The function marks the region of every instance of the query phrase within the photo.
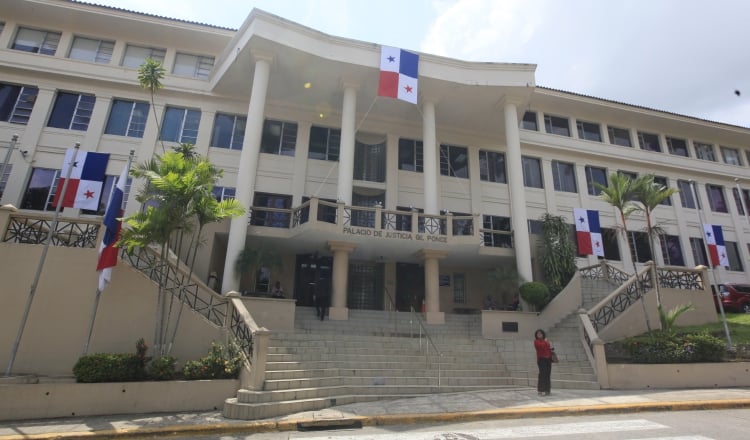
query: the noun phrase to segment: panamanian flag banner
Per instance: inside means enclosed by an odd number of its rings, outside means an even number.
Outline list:
[[[57,190],[52,205],[56,207],[62,199],[62,206],[97,211],[106,175],[105,174],[110,154],[79,151],[74,163],[72,159],[75,153],[75,149],[67,149],[60,177],[57,184]],[[69,166],[73,167],[65,194],[61,196]]]
[[[417,103],[418,83],[418,73],[419,55],[415,53],[410,52],[397,48],[386,46],[381,46],[380,74],[378,96],[390,97],[400,99],[415,104]]]
[[[721,226],[717,225],[704,224],[704,233],[710,256],[710,262],[713,267],[719,265],[724,266],[729,266],[728,254],[727,254]]]
[[[574,208],[574,217],[578,246],[580,255],[589,255],[604,256],[604,252],[598,211],[594,210],[587,210],[580,208]]]
[[[111,196],[102,222],[105,229],[104,234],[99,251],[99,257],[96,270],[100,272],[99,277],[99,291],[102,292],[111,280],[112,269],[117,263],[117,249],[115,246],[120,236],[121,227],[122,223],[124,194],[129,170],[127,165],[123,170],[118,180]]]

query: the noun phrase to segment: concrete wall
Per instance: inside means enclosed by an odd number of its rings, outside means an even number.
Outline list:
[[[269,330],[274,331],[294,331],[294,324],[296,308],[296,300],[292,299],[284,299],[253,297],[241,297],[243,303],[259,327],[264,327]]]
[[[614,389],[682,388],[743,387],[750,386],[750,362],[723,362],[721,363],[665,364],[608,364],[607,368],[609,380],[609,388]]]

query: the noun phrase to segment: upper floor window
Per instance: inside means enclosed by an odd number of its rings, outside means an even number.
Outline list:
[[[578,136],[581,140],[582,139],[600,142],[602,141],[600,128],[599,124],[588,122],[581,121],[577,121],[576,126],[577,124]]]
[[[505,157],[503,153],[490,151],[480,150],[479,152],[480,174],[480,180],[499,183],[507,183],[506,176],[506,172]]]
[[[706,184],[706,190],[708,197],[710,207],[712,211],[717,212],[727,213],[728,211],[726,200],[724,194],[724,189],[721,185]]]
[[[723,160],[726,164],[735,165],[741,166],[742,165],[738,149],[722,146],[720,148]]]
[[[621,261],[618,239],[617,241],[618,231],[610,228],[601,228],[602,243],[604,250],[604,259],[614,261]]]
[[[440,169],[441,175],[454,177],[467,178],[469,177],[469,168],[468,151],[467,147],[456,146],[454,145],[440,144]]]
[[[736,188],[732,188],[733,195],[735,202],[739,215],[745,215],[745,206],[740,191]],[[744,190],[745,192],[748,190]]]
[[[702,238],[690,237],[689,239],[694,263],[696,266],[699,265],[709,266],[708,260],[703,240]]]
[[[523,156],[522,160],[523,171],[524,187],[543,188],[543,183],[540,160],[538,158],[534,158]]]
[[[512,248],[511,219],[507,217],[487,215],[483,215],[483,224],[482,239],[484,246],[493,247]]]
[[[126,47],[125,54],[122,63],[123,67],[137,68],[143,64],[146,59],[150,58],[163,64],[166,51],[165,49],[139,46],[128,44]]]
[[[61,35],[61,32],[56,32],[32,29],[20,27],[16,35],[15,39],[11,48],[17,50],[48,55],[55,55]]]
[[[341,129],[313,126],[311,128],[308,154],[308,158],[322,160],[335,161],[339,160],[340,149]]]
[[[167,106],[165,112],[163,120],[160,139],[164,141],[173,142],[195,144],[197,139],[201,113],[199,110],[180,108]]]
[[[716,162],[716,158],[713,145],[699,142],[694,142],[694,145],[696,156],[698,159]]]
[[[246,117],[242,116],[219,113],[216,113],[215,118],[210,147],[224,148],[232,150],[241,150],[244,139],[246,124]]]
[[[551,161],[554,187],[556,191],[570,192],[575,193],[577,192],[577,188],[575,176],[575,164],[557,161]]]
[[[631,248],[632,254],[637,262],[644,263],[652,260],[653,259],[651,251],[649,238],[646,232],[629,231],[627,232],[629,244]]]
[[[588,194],[598,196],[601,192],[601,190],[596,184],[606,187],[607,185],[607,173],[605,168],[596,167],[590,166],[586,166],[585,169],[588,190]]]
[[[655,184],[660,185],[666,188],[668,188],[668,181],[666,177],[660,176],[654,176],[653,181]],[[666,198],[662,200],[661,205],[666,205],[671,206],[671,199],[667,196]]]
[[[290,156],[294,156],[295,152],[297,135],[297,123],[272,120],[265,120],[263,128],[261,143],[261,152],[266,153]]]
[[[570,131],[569,122],[568,118],[561,117],[557,116],[547,115],[545,113],[544,118],[546,132],[548,133],[566,136],[570,136]]]
[[[38,93],[38,88],[27,86],[13,85],[0,83],[0,121],[14,123],[23,125],[27,124]]]
[[[217,201],[222,201],[226,199],[234,199],[236,196],[236,188],[232,187],[214,186],[212,192],[212,194]]]
[[[662,151],[661,146],[659,140],[659,136],[656,134],[648,133],[639,131],[638,134],[639,145],[641,149],[648,151],[660,152]]]
[[[143,137],[144,131],[149,110],[149,104],[145,102],[132,101],[128,100],[114,99],[112,102],[112,106],[105,130],[105,134],[109,134],[139,138]]]
[[[385,182],[386,178],[386,155],[387,149],[385,136],[375,135],[370,136],[362,135],[361,140],[355,142],[353,179],[372,182]],[[372,197],[354,193],[353,204],[357,206],[373,206],[378,203],[384,204],[384,194]],[[371,214],[362,212],[363,218]]]
[[[177,53],[173,69],[173,73],[176,75],[191,77],[202,79],[207,79],[214,64],[214,57],[206,56],[193,55],[181,53]]]
[[[638,175],[637,173],[623,170],[618,170],[617,173],[626,177],[633,181],[637,179]]]
[[[729,263],[728,270],[732,271],[736,271],[740,272],[743,271],[742,256],[740,255],[739,248],[736,242],[729,241],[725,241],[725,246]]]
[[[521,128],[524,129],[538,131],[537,116],[536,112],[530,111],[525,111],[521,124]]]
[[[686,141],[684,139],[680,139],[671,137],[667,137],[666,140],[669,152],[674,155],[689,157],[689,154]]]
[[[677,183],[682,207],[691,209],[695,209],[696,205],[691,184],[685,180],[678,180]]]
[[[659,238],[661,245],[662,254],[665,265],[680,266],[685,266],[685,262],[683,256],[679,236],[661,234]]]
[[[630,131],[627,129],[609,126],[608,131],[610,143],[621,146],[632,147],[632,144],[630,135]]]
[[[398,157],[399,161],[399,169],[407,171],[423,172],[423,143],[422,141],[400,138],[399,143]]]
[[[81,37],[76,37],[74,38],[68,58],[97,63],[106,64],[110,62],[114,47],[114,41],[108,41]]]
[[[85,131],[88,127],[95,102],[95,96],[82,94],[63,92],[58,92],[48,122],[47,126],[51,127],[68,129]]]

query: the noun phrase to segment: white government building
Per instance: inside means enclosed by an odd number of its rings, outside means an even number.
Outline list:
[[[298,305],[312,305],[309,284],[331,292],[331,319],[347,320],[349,309],[384,309],[390,295],[400,310],[425,307],[428,322],[440,324],[448,313],[480,309],[488,294],[504,305],[513,299],[499,296],[486,274],[493,267],[513,267],[525,280],[540,279],[538,240],[541,215],[551,213],[566,217],[572,225],[573,208],[598,209],[604,231],[620,224],[614,209],[600,200],[593,182],[606,183],[608,173],[655,174],[657,180],[681,191],[653,213],[666,233],[652,257],[646,241],[644,216],[634,215],[628,225],[637,261],[688,267],[706,263],[701,223],[722,225],[730,264],[714,272],[720,282],[749,282],[750,129],[536,85],[534,64],[470,62],[420,53],[418,104],[378,96],[381,45],[328,35],[256,9],[237,30],[66,0],[5,0],[0,5],[0,156],[4,157],[15,133],[19,137],[0,182],[1,202],[26,210],[49,211],[66,149],[80,142],[82,151],[110,152],[107,187],[111,188],[133,148],[138,163],[161,153],[160,139],[170,148],[181,142],[195,144],[197,151],[225,172],[216,197],[237,197],[249,214],[211,227],[195,273],[206,282],[215,271],[222,291],[267,292],[278,279]],[[273,249],[283,258],[283,268],[263,269],[254,286],[234,272],[234,260],[245,246]],[[162,61],[167,73],[152,109],[148,91],[139,88],[136,69],[147,57]],[[606,259],[632,272],[624,237],[604,234]],[[98,212],[65,209],[64,215],[97,218],[108,201],[105,193]],[[126,214],[140,209],[130,190]],[[596,256],[579,257],[578,266],[595,264]],[[689,182],[696,182],[697,201]]]

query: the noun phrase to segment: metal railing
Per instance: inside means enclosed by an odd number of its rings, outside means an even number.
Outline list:
[[[52,223],[52,214],[47,215],[26,213],[12,213],[10,217],[7,229],[4,231],[2,241],[12,243],[37,244],[44,244],[49,234],[51,233],[50,245],[54,246],[88,248],[95,248],[97,244],[97,239],[101,226],[101,221],[97,219],[60,218],[54,231],[50,230]]]

